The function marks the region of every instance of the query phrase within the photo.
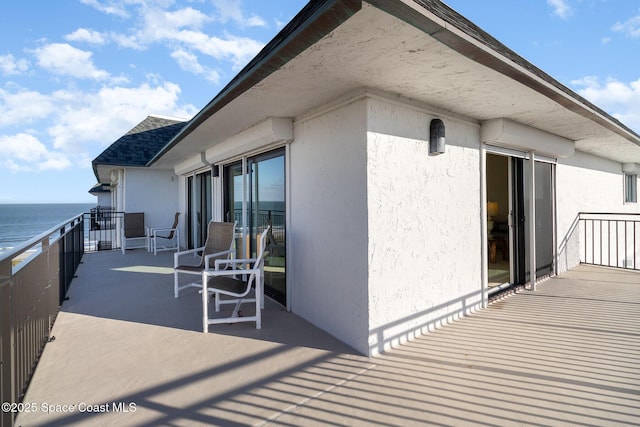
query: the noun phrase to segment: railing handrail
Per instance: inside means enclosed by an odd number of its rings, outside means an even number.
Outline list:
[[[617,212],[613,213],[603,212],[599,213],[593,212],[582,212],[577,215],[580,226],[580,235],[582,240],[580,252],[580,262],[586,264],[597,265],[635,270],[640,270],[640,217],[640,213]]]
[[[0,386],[0,400],[5,404],[21,403],[43,350],[50,336],[54,321],[80,263],[84,252],[84,212],[64,221],[0,256],[0,375],[2,379]],[[0,415],[0,426],[13,426],[15,412],[3,411]]]
[[[60,232],[63,227],[66,229],[67,225],[71,227],[83,218],[84,212],[72,217],[64,221],[42,233],[22,243],[8,251],[0,252],[0,262],[8,258],[12,259],[28,251],[38,244],[47,239],[54,234]]]
[[[636,217],[640,218],[640,213],[631,213],[617,212],[613,213],[607,212],[581,212],[577,215],[579,215],[580,219],[583,219],[580,217],[584,215],[601,216],[627,216]]]

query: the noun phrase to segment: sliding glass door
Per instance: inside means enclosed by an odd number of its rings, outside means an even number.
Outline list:
[[[530,223],[531,218],[530,211],[531,202],[535,200],[535,242],[536,278],[543,277],[554,273],[554,248],[555,244],[554,213],[554,175],[553,164],[541,161],[531,162],[523,156],[509,156],[487,153],[486,160],[486,177],[488,229],[487,235],[488,265],[488,287],[497,290],[503,289],[506,284],[526,284],[530,279],[530,252],[531,248]],[[530,168],[533,163],[535,170],[535,195],[531,196]]]
[[[535,161],[535,218],[536,240],[536,277],[540,278],[552,274],[554,270],[554,221],[553,174],[553,166],[552,164]]]
[[[206,240],[207,234],[207,224],[212,218],[212,198],[211,171],[206,171],[187,178],[188,212],[188,220],[187,224],[188,238],[187,245],[191,249],[203,246]]]
[[[285,220],[286,216],[285,199],[285,152],[283,148],[266,153],[248,158],[225,167],[224,184],[224,215],[225,221],[238,221],[236,245],[237,257],[250,258],[256,256],[261,233],[270,225],[272,229],[267,236],[266,249],[268,254],[265,260],[265,294],[286,306],[286,281]]]

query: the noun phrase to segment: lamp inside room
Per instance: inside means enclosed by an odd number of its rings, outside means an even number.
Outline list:
[[[487,224],[488,228],[487,229],[489,234],[493,231],[494,223],[494,217],[498,214],[499,208],[498,203],[496,202],[488,201],[487,204],[487,213],[488,219]]]

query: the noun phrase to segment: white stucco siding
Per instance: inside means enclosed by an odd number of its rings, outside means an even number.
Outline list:
[[[97,205],[104,208],[108,208],[112,206],[111,203],[111,192],[106,192],[104,193],[99,193],[97,196]]]
[[[562,272],[575,266],[580,262],[580,256],[581,244],[578,231],[574,226],[579,212],[608,213],[640,213],[640,204],[624,204],[624,186],[622,164],[578,151],[574,155],[569,158],[559,160],[556,170],[556,175],[558,243],[558,271]]]
[[[479,130],[477,126],[445,118],[447,147],[446,153],[439,156],[429,156],[429,125],[433,115],[408,107],[371,98],[368,103],[367,182],[369,229],[368,241],[370,352],[375,353],[469,312],[481,302],[481,235]]]
[[[126,168],[125,173],[125,203],[124,208],[125,212],[145,212],[145,226],[158,227],[170,226],[178,209],[178,180],[173,171],[136,168]]]
[[[315,117],[296,122],[294,128],[294,141],[290,147],[290,230],[291,258],[288,271],[291,288],[291,307],[293,311],[363,353],[367,353],[367,334],[368,326],[367,303],[367,232],[365,120],[365,101],[361,100]]]

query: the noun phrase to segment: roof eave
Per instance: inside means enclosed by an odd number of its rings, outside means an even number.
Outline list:
[[[434,0],[401,0],[394,2],[383,0],[365,0],[370,4],[393,15],[423,31],[450,48],[528,87],[570,110],[601,125],[630,142],[640,146],[640,135],[603,110],[573,91],[516,53],[442,2]],[[435,19],[424,20],[424,10],[433,15]]]
[[[153,164],[210,117],[226,105],[270,75],[300,53],[328,34],[360,9],[362,5],[362,0],[324,0],[308,3],[226,86],[176,135],[147,163],[147,167]]]

